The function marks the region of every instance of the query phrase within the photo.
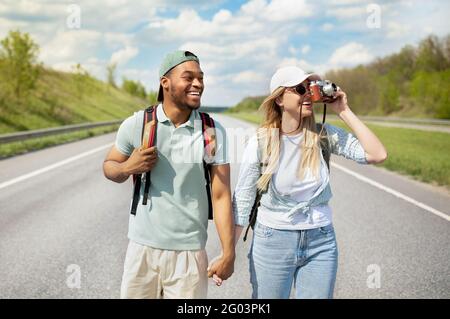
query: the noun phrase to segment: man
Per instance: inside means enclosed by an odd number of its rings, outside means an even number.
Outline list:
[[[216,150],[211,170],[211,193],[215,224],[221,240],[222,254],[209,268],[205,248],[207,236],[208,214],[208,201],[205,185],[205,179],[202,161],[204,148],[200,116],[198,110],[204,88],[203,75],[198,57],[187,51],[176,51],[166,56],[160,68],[160,87],[158,97],[159,104],[156,110],[157,119],[156,146],[144,150],[141,146],[141,136],[144,111],[138,112],[124,121],[119,128],[115,144],[105,159],[103,166],[105,176],[110,180],[121,183],[127,180],[130,175],[151,172],[151,181],[147,205],[142,205],[142,191],[135,215],[130,215],[128,236],[130,240],[125,260],[120,298],[206,298],[207,290],[207,278],[214,276],[218,285],[233,273],[235,255],[234,246],[234,221],[231,208],[230,169],[226,153],[226,140],[223,127],[216,122],[217,137]],[[187,150],[193,156],[185,156]]]

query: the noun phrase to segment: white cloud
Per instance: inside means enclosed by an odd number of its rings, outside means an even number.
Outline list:
[[[17,20],[21,19],[30,18],[34,18],[39,17],[39,21],[50,19],[55,19],[58,14],[64,14],[68,4],[60,3],[55,2],[51,3],[43,1],[40,2],[28,0],[2,0],[2,3],[0,5],[0,15],[7,17],[12,17]]]
[[[251,0],[241,6],[240,10],[242,13],[250,16],[254,16],[258,15],[262,12],[263,12],[267,5],[267,2],[264,0]]]
[[[370,62],[373,58],[366,48],[361,43],[351,42],[335,50],[331,56],[329,62],[333,67],[337,67],[354,66],[356,65]]]
[[[108,61],[97,58],[102,54],[108,52],[109,50],[116,49],[111,56],[110,62],[116,62],[120,65],[125,65],[127,61],[138,54],[139,49],[126,44],[131,41],[128,36],[115,35],[107,32],[107,34],[92,30],[85,30],[81,29],[68,31],[62,30],[56,33],[53,39],[41,46],[40,54],[39,58],[47,65],[55,69],[68,72],[73,71],[72,66],[79,63],[92,75],[101,79],[105,79],[105,72]],[[117,50],[119,46],[123,48]]]
[[[319,74],[319,75],[324,73],[328,68],[326,64],[312,64],[305,60],[306,59],[287,58],[283,58],[277,65],[277,69],[282,67],[289,66],[296,66],[302,69],[307,72],[313,72]]]
[[[330,3],[332,5],[351,5],[365,3],[369,2],[366,0],[331,0]]]
[[[427,27],[423,27],[425,28],[423,29],[425,33],[429,34],[433,32],[433,28],[429,26],[425,26]]]
[[[6,36],[7,36],[8,31],[16,29],[22,29],[28,25],[26,22],[18,21],[14,21],[6,19],[0,17],[0,37],[2,38]]]
[[[214,16],[212,20],[214,24],[215,23],[222,24],[230,22],[232,18],[232,13],[228,10],[221,9],[221,10],[217,12]]]
[[[139,49],[135,47],[127,46],[125,48],[120,50],[113,53],[110,60],[110,63],[114,64],[123,65],[125,64],[139,53]]]
[[[302,54],[306,54],[310,51],[311,47],[308,45],[304,45],[301,49]]]
[[[295,19],[302,17],[306,17],[311,16],[313,11],[312,6],[308,4],[303,0],[273,0],[268,3],[264,0],[252,0],[244,4],[241,8],[241,13],[245,15],[257,17],[269,20],[278,22],[283,21],[287,21]]]
[[[411,27],[408,25],[398,23],[394,22],[390,22],[388,23],[387,24],[387,38],[398,38],[402,37],[408,33],[410,31]]]
[[[209,42],[187,42],[181,45],[179,49],[195,52],[201,59],[205,59],[208,61],[214,60],[223,62],[228,61],[232,61],[239,62],[240,59],[248,59],[255,61],[272,57],[276,54],[277,48],[280,42],[277,38],[259,38],[241,42],[239,41],[235,41],[226,45],[218,44],[213,44]],[[229,67],[229,65],[224,65],[224,67]]]
[[[272,0],[264,9],[263,16],[272,21],[287,21],[303,17],[307,17],[312,15],[312,6],[308,5],[305,0]]]
[[[261,73],[251,70],[245,70],[247,71],[240,72],[232,76],[232,81],[237,84],[247,84],[253,82],[262,82],[266,80],[266,77]]]
[[[290,54],[291,53],[293,55],[294,55],[298,54],[299,50],[293,46],[289,46],[288,50]]]
[[[367,17],[366,6],[355,6],[353,7],[340,7],[328,9],[326,12],[327,15],[337,17],[335,18],[342,19],[348,19],[358,17]]]
[[[102,36],[100,32],[87,30],[78,30],[74,31],[59,31],[50,42],[42,46],[40,58],[50,64],[63,62],[67,60],[83,60],[95,54]]]
[[[162,42],[179,41],[190,41],[200,39],[205,39],[216,40],[233,38],[235,41],[239,38],[257,34],[261,34],[264,30],[269,28],[266,24],[260,21],[255,21],[253,16],[245,14],[240,14],[233,16],[231,12],[224,10],[220,11],[210,20],[202,19],[196,11],[191,8],[186,10],[182,10],[176,18],[158,20],[149,23],[148,27],[143,34],[144,38],[153,37]]]
[[[324,23],[321,27],[322,30],[328,32],[326,31],[331,31],[334,27],[334,25],[330,23]]]

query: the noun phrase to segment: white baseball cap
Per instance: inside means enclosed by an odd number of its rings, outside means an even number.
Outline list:
[[[301,83],[306,79],[317,80],[321,80],[320,76],[314,73],[307,73],[299,67],[293,66],[287,66],[278,69],[272,77],[270,84],[270,90],[271,94],[279,87],[291,87]]]

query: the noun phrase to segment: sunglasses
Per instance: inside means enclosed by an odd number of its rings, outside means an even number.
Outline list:
[[[303,95],[308,91],[306,87],[302,84],[299,84],[292,88],[300,95]]]

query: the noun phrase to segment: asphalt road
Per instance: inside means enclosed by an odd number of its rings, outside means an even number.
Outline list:
[[[109,146],[114,140],[113,133],[0,161],[0,279],[0,298],[118,298],[123,264],[127,243],[128,210],[131,193],[131,181],[121,184],[116,184],[105,179],[102,172],[102,163]],[[331,201],[340,255],[335,298],[450,298],[450,222],[450,196],[447,191],[426,185],[373,166],[362,166],[341,158],[332,157],[331,183],[334,196]],[[251,237],[246,243],[240,242],[237,248],[236,273],[219,288],[210,283],[209,298],[249,298],[251,294],[248,271],[247,254]],[[232,138],[230,142],[232,151],[232,188],[236,181],[239,167],[238,160],[242,154],[242,143]],[[217,255],[220,247],[214,225],[210,223],[207,249],[210,259]],[[227,128],[247,128],[249,124],[220,115],[214,115]],[[347,169],[360,175],[351,175]]]

